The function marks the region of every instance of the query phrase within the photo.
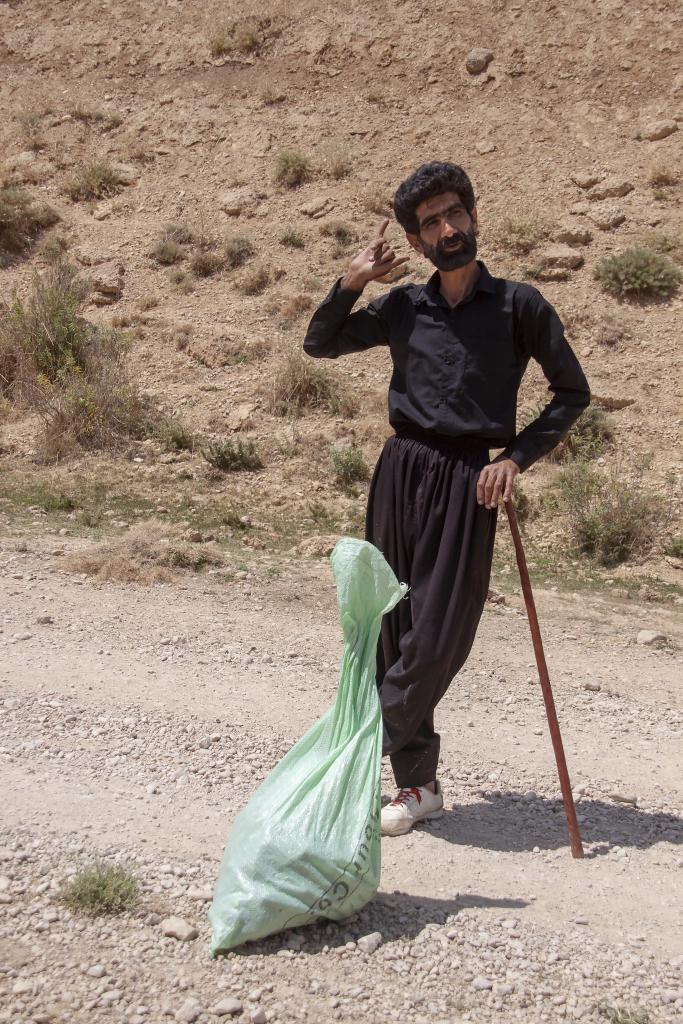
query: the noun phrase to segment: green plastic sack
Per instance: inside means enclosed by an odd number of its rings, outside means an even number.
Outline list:
[[[324,918],[339,920],[357,911],[375,895],[380,877],[380,770],[382,735],[381,716],[376,686],[376,650],[382,616],[404,596],[407,586],[399,583],[380,552],[367,542],[343,538],[331,554],[345,645],[335,704],[284,757],[237,816],[227,842],[209,914],[212,930],[211,952],[213,956],[246,942]]]

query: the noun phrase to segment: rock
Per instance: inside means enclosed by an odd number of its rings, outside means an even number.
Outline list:
[[[256,403],[250,402],[242,402],[231,408],[226,418],[226,423],[230,430],[237,431],[247,428],[251,425],[252,418],[257,409]]]
[[[321,217],[330,210],[330,201],[328,197],[317,197],[299,208],[300,212],[307,216],[317,219]]]
[[[604,207],[597,207],[591,210],[588,215],[598,228],[605,231],[614,229],[624,222],[626,218],[624,211],[620,208],[615,206],[608,206]]]
[[[555,241],[569,246],[580,245],[588,245],[592,240],[592,232],[586,227],[572,223],[565,223],[560,226],[555,233]]]
[[[253,1024],[267,1024],[267,1017],[266,1013],[263,1008],[256,1008],[250,1012],[250,1019]]]
[[[15,633],[13,639],[21,641],[30,640],[33,636],[33,634],[29,632],[23,632],[19,633]]]
[[[635,807],[637,804],[637,796],[634,794],[625,794],[617,791],[613,791],[608,794],[609,798],[616,802],[629,804]]]
[[[217,1016],[228,1016],[241,1014],[243,1009],[243,1005],[240,1000],[232,997],[226,997],[222,999],[212,1008],[211,1013]]]
[[[557,268],[568,270],[576,269],[582,266],[584,261],[583,256],[568,245],[557,244],[546,247],[540,254],[540,261],[544,267]]]
[[[649,122],[647,123],[639,134],[638,138],[648,141],[659,141],[671,135],[677,131],[677,124],[675,120],[671,119],[665,119]]]
[[[330,555],[339,537],[335,535],[320,535],[307,538],[299,543],[295,549],[296,553],[306,556],[319,557],[326,557]]]
[[[113,212],[113,204],[110,200],[99,204],[93,211],[93,218],[98,221],[102,221],[110,217]]]
[[[44,625],[49,624],[53,624],[54,620],[52,616],[48,614],[38,615],[37,620],[36,620],[38,624]]]
[[[95,964],[88,968],[85,973],[90,977],[99,979],[105,976],[106,972],[104,965],[100,964]]]
[[[492,51],[484,48],[474,48],[466,57],[465,65],[468,72],[473,75],[478,74],[486,70],[493,57]]]
[[[493,988],[493,982],[489,979],[481,976],[477,976],[472,981],[472,986],[475,990],[482,991],[489,990]]]
[[[122,264],[110,264],[101,267],[92,279],[92,286],[95,292],[93,296],[93,302],[98,305],[109,305],[120,299],[123,293],[124,282],[123,278],[124,270]]]
[[[198,935],[198,930],[182,919],[175,916],[162,920],[161,925],[162,932],[165,936],[175,938],[181,941],[190,941],[196,939]]]
[[[587,197],[592,201],[597,201],[612,198],[619,198],[628,194],[635,188],[631,183],[624,179],[616,177],[610,177],[592,187],[587,193]]]
[[[496,151],[496,145],[492,141],[488,140],[482,140],[476,144],[477,152],[482,155],[485,155]]]
[[[375,952],[383,942],[383,935],[379,932],[374,932],[357,939],[357,946],[363,953],[371,954]]]
[[[229,216],[234,217],[238,217],[250,207],[254,205],[257,200],[257,196],[250,187],[243,186],[228,190],[220,194],[218,198],[218,204],[220,209]]]
[[[190,1024],[196,1021],[202,1012],[202,1007],[196,999],[192,998],[188,998],[182,1005],[175,1015],[176,1020]]]
[[[570,174],[570,180],[582,189],[588,189],[602,181],[605,176],[604,173],[586,170],[579,170]]]
[[[188,895],[191,899],[195,899],[204,902],[211,902],[213,898],[213,890],[209,887],[201,887],[191,886],[188,891]]]
[[[584,689],[591,692],[600,692],[602,688],[600,683],[598,683],[591,681],[586,681],[583,685]]]
[[[667,640],[667,637],[664,633],[654,630],[645,629],[638,632],[636,639],[638,644],[649,646],[659,642],[663,642]]]

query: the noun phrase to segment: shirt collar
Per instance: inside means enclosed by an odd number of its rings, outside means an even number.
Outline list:
[[[451,308],[441,294],[439,288],[440,278],[438,269],[419,290],[415,302],[423,301],[432,306],[443,306],[447,308]],[[468,301],[479,291],[490,293],[495,293],[495,281],[483,262],[478,260],[479,274],[469,298],[463,301]]]

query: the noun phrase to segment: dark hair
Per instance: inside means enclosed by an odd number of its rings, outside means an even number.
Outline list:
[[[445,162],[434,161],[422,165],[400,184],[394,195],[392,206],[397,220],[406,231],[412,234],[419,234],[419,223],[415,213],[417,206],[426,199],[448,191],[454,192],[458,195],[468,212],[472,211],[475,205],[475,198],[472,184],[467,174],[460,166]]]

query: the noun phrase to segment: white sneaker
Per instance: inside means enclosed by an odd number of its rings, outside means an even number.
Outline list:
[[[436,792],[432,793],[428,787],[414,787],[407,789],[402,789],[394,799],[381,809],[381,835],[400,835],[409,832],[413,825],[422,820],[435,819],[441,817],[443,813],[443,798],[440,784],[436,782]]]

